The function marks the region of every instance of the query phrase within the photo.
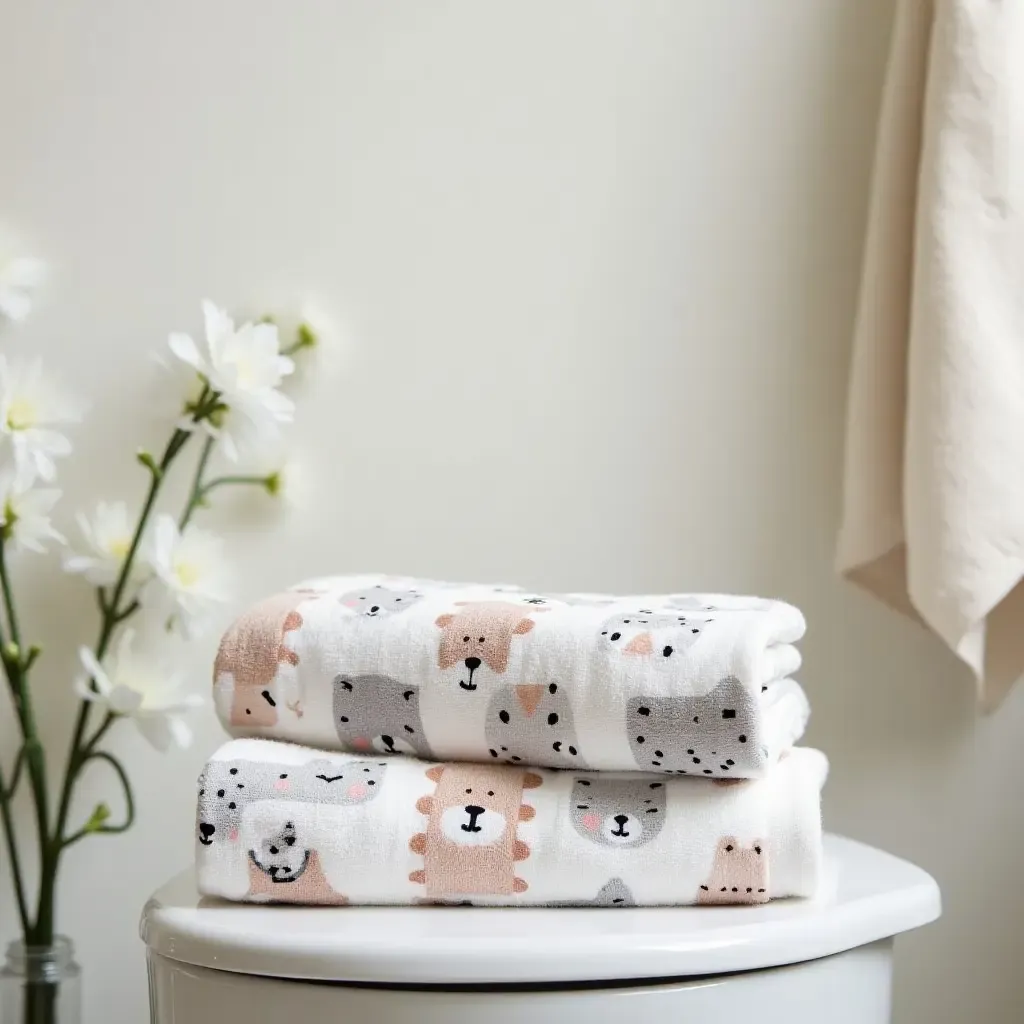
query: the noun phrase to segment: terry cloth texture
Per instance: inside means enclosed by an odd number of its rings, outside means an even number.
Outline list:
[[[240,901],[316,904],[401,904],[467,902],[477,905],[576,905],[619,906],[762,903],[771,898],[814,895],[821,871],[820,791],[828,769],[824,754],[807,748],[791,750],[764,780],[710,780],[642,774],[536,770],[501,764],[433,764],[405,756],[382,758],[323,752],[272,741],[245,739],[228,742],[209,761],[199,781],[196,860],[199,892]]]
[[[578,769],[633,770],[712,777],[759,777],[802,736],[810,710],[802,690],[789,676],[801,665],[796,643],[806,630],[802,614],[786,602],[722,595],[537,595],[510,587],[442,583],[377,575],[323,578],[299,585],[253,606],[233,624],[222,640],[214,669],[215,704],[231,735],[264,737],[363,753],[409,753],[425,758]]]

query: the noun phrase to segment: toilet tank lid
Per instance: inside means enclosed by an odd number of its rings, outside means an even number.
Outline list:
[[[792,964],[840,952],[926,924],[940,916],[940,893],[934,880],[923,870],[901,859],[846,838],[830,835],[825,837],[827,878],[823,893],[815,900],[782,900],[755,907],[597,909],[390,907],[314,908],[236,904],[199,897],[191,870],[178,876],[157,891],[144,906],[141,936],[153,952],[187,964],[248,974],[307,980],[419,985],[504,984],[693,977]]]

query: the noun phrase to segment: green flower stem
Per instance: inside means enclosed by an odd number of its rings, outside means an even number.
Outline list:
[[[81,700],[60,791],[59,807],[51,833],[45,758],[38,732],[27,674],[41,651],[34,645],[24,651],[5,554],[6,535],[0,530],[0,593],[4,614],[0,619],[0,660],[9,683],[24,740],[14,764],[10,784],[6,784],[0,771],[0,815],[11,865],[11,872],[24,939],[29,945],[47,945],[53,941],[56,879],[61,852],[89,834],[123,832],[134,822],[135,808],[130,782],[122,765],[112,754],[95,748],[119,716],[109,711],[98,728],[86,739],[92,702]],[[126,600],[126,592],[139,547],[168,468],[190,439],[191,431],[179,428],[174,431],[158,464],[148,453],[140,453],[139,460],[150,471],[150,483],[133,538],[112,592],[98,587],[97,596],[101,620],[99,635],[94,651],[98,661],[105,657],[118,625],[139,610],[138,598]],[[125,795],[126,813],[123,823],[106,825],[109,810],[101,803],[82,829],[66,836],[67,821],[75,785],[88,761],[97,759],[107,762],[117,775]],[[31,784],[40,850],[40,879],[35,920],[30,915],[10,804],[23,769],[27,769]],[[198,400],[188,408],[195,425],[221,409],[220,396],[206,384]],[[4,619],[10,639],[5,638]]]
[[[42,866],[39,907],[35,929],[37,940],[52,941],[54,916],[54,890],[59,860],[67,841],[66,831],[71,799],[78,778],[85,764],[93,756],[102,755],[113,763],[112,756],[95,750],[95,745],[118,717],[109,712],[97,731],[83,744],[93,703],[83,699],[80,704],[65,769],[56,823],[47,843]],[[101,627],[94,653],[99,662],[105,657],[117,625],[137,610],[139,604],[135,599],[122,611],[121,605],[139,547],[166,473],[175,458],[191,437],[191,432],[178,427],[171,437],[159,462],[140,459],[150,471],[150,484],[132,541],[111,595],[101,592],[98,596],[101,613]],[[206,386],[191,409],[193,423],[199,424],[219,407],[219,395]],[[130,819],[135,814],[129,781],[121,769],[119,773],[126,794]]]
[[[240,485],[259,486],[264,488],[268,487],[268,476],[246,475],[228,475],[212,479],[199,490],[199,503],[203,501],[210,492],[219,487]]]
[[[0,532],[0,584],[2,588],[3,600],[9,626],[9,633],[12,643],[18,648],[20,657],[21,644],[19,627],[10,583],[9,574],[6,567],[6,561],[4,557],[4,542],[7,538]]]
[[[10,784],[5,788],[0,783],[0,800],[10,800],[14,797],[26,758],[26,746],[23,742],[15,758]]]
[[[179,530],[183,531],[188,524],[194,512],[200,505],[203,499],[203,476],[215,444],[215,437],[208,437],[205,442],[201,453],[185,507],[179,522]]]
[[[0,773],[0,816],[6,841],[12,878],[23,935],[28,935],[31,923],[29,917],[23,876],[21,869],[19,851],[15,839],[14,828],[10,805],[17,779],[18,769],[16,765],[14,776],[9,787],[4,787],[2,770]]]
[[[19,629],[7,565],[5,532],[0,529],[0,589],[10,631],[10,644],[3,647],[3,663],[9,680],[19,694],[26,764],[30,779],[39,841],[42,857],[45,862],[49,821],[48,793],[44,752],[40,742],[30,693],[27,685]],[[40,886],[41,893],[45,887]]]
[[[96,658],[100,662],[106,654],[118,621],[120,604],[144,532],[147,525],[167,469],[191,435],[180,428],[173,434],[156,471],[151,472],[150,486],[134,534],[111,597],[106,603],[99,636],[95,649]],[[73,788],[83,763],[83,740],[91,708],[91,702],[84,700],[80,704],[64,779],[56,824],[49,847],[48,856],[54,870],[62,847]]]
[[[83,752],[83,756],[89,755],[109,729],[120,716],[113,712],[108,712],[101,724],[93,734],[84,744],[82,748]]]
[[[89,760],[105,760],[114,770],[122,784],[126,805],[126,813],[124,821],[115,825],[108,825],[103,822],[93,823],[93,819],[85,826],[61,841],[61,848],[65,850],[89,834],[117,834],[125,831],[134,823],[135,811],[133,792],[126,771],[118,759],[108,752],[104,751],[88,750],[81,759],[82,768]],[[101,730],[93,740],[98,738],[105,730]]]

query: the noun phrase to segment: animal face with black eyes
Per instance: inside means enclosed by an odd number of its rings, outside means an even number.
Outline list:
[[[660,833],[665,818],[666,796],[664,783],[644,778],[608,778],[599,774],[586,778],[574,778],[571,794],[571,814],[575,830],[586,839],[604,845],[620,847],[632,847],[646,844]]]
[[[719,682],[715,688],[703,695],[667,697],[644,695],[631,698],[626,706],[626,721],[631,749],[638,768],[666,773],[712,777],[741,777],[759,774],[767,762],[767,751],[759,744],[757,697],[734,676],[729,676]]]
[[[496,689],[489,703],[486,720],[485,733],[490,756],[498,762],[560,768],[587,768],[574,727],[573,712],[566,687],[553,682],[546,684],[519,684],[502,686]]]
[[[422,598],[422,594],[415,590],[406,589],[398,590],[378,585],[350,591],[337,598],[341,604],[359,615],[369,618],[375,618],[406,611]]]
[[[282,883],[294,882],[302,876],[309,864],[310,851],[296,844],[295,828],[293,822],[287,822],[277,834],[261,841],[258,850],[250,850],[249,855],[252,862],[257,868],[275,882]]]
[[[438,668],[446,670],[460,663],[464,668],[464,676],[458,680],[460,688],[472,692],[479,687],[473,676],[484,664],[496,675],[503,674],[508,667],[514,640],[528,635],[536,625],[529,615],[548,611],[547,607],[496,601],[465,602],[455,602],[460,611],[439,615],[435,621],[441,632],[438,656]]]
[[[373,750],[382,753],[403,753],[429,758],[433,755],[424,733],[419,710],[419,689],[384,675],[375,674],[361,675],[342,674],[335,677],[333,684],[333,707],[334,721],[339,740],[344,747],[360,752]]]
[[[210,846],[219,841],[237,842],[244,808],[257,801],[285,800],[303,803],[342,805],[356,805],[374,799],[383,784],[387,763],[365,760],[332,761],[321,759],[298,765],[240,760],[213,761],[208,764],[198,782],[197,837],[201,846]]]
[[[687,650],[697,642],[706,627],[713,619],[696,619],[677,614],[658,612],[647,609],[640,609],[634,612],[620,613],[606,620],[601,626],[600,635],[607,647],[627,656],[646,657],[667,663]]]

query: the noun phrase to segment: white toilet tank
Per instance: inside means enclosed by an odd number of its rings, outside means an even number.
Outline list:
[[[692,1020],[701,1024],[734,1024],[738,1018],[763,1024],[882,1024],[889,1021],[893,937],[939,917],[940,899],[935,880],[914,865],[850,840],[826,836],[828,883],[818,900],[780,901],[757,907],[596,909],[368,908],[299,908],[233,904],[199,897],[187,872],[157,891],[144,909],[141,930],[148,947],[151,1017],[154,1024],[277,1024],[290,1020],[310,1024],[368,1020],[397,1024],[549,1024]]]

